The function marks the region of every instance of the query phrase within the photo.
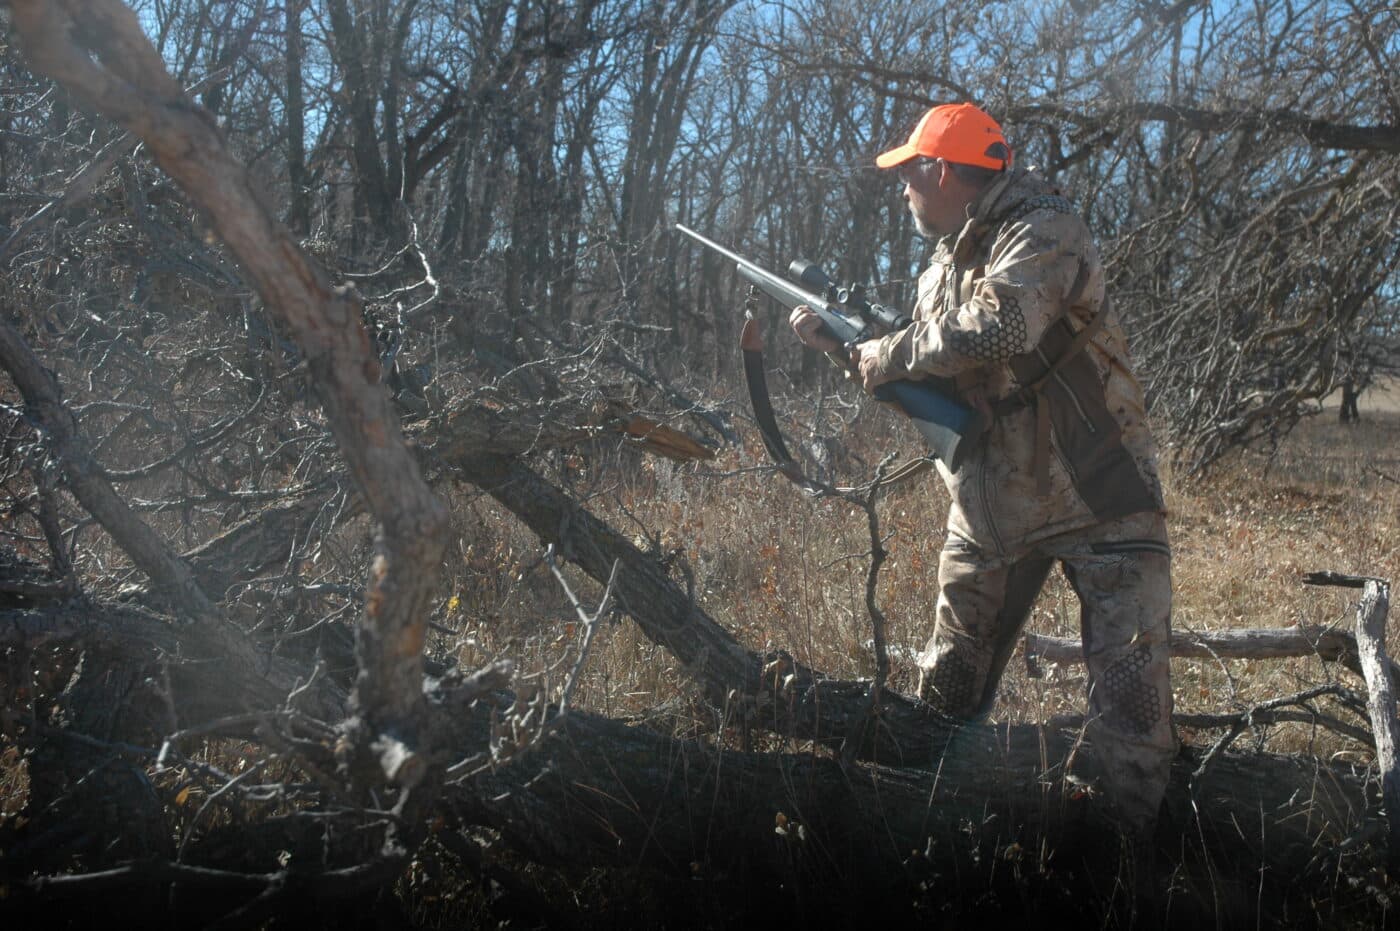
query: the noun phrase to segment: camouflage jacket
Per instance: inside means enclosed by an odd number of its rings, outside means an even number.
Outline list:
[[[949,529],[978,546],[1004,554],[1051,536],[1138,512],[1163,510],[1155,446],[1146,422],[1143,392],[1131,369],[1125,336],[1105,296],[1104,269],[1085,223],[1066,200],[1035,173],[1013,170],[980,195],[962,232],[941,239],[921,280],[913,324],[878,341],[880,369],[902,377],[947,379],[946,387],[969,403],[996,412],[990,429],[956,474],[939,462],[939,470],[952,496]],[[1103,307],[1106,316],[1086,348],[1067,360],[1039,389],[1048,406],[1050,425],[1048,495],[1039,495],[1032,468],[1037,419],[1034,405],[1014,401],[1018,391],[1044,375]]]

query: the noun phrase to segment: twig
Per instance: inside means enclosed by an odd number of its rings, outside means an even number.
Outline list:
[[[289,693],[283,707],[290,711],[295,709],[295,701],[310,689],[324,673],[326,668],[323,660],[318,657],[314,667],[306,682],[298,685]]]
[[[543,557],[584,626],[578,654],[561,690],[561,697],[555,714],[549,715],[547,696],[543,690],[533,686],[519,689],[514,703],[492,724],[489,752],[475,754],[448,767],[444,773],[456,781],[467,780],[488,768],[509,762],[534,746],[559,727],[569,712],[569,704],[587,660],[599,619],[609,610],[621,561],[615,559],[598,606],[591,614],[574,595],[555,559],[555,547],[550,543]],[[511,668],[497,664],[477,672],[484,682],[497,682],[501,671]]]
[[[22,223],[0,246],[0,264],[5,261],[24,237],[49,215],[86,199],[117,161],[134,150],[140,140],[132,134],[123,132],[110,141],[84,166],[69,179],[62,194],[47,203]]]
[[[1229,728],[1240,722],[1248,715],[1250,723],[1256,726],[1286,723],[1299,723],[1319,725],[1334,732],[1351,738],[1369,747],[1373,745],[1374,739],[1370,731],[1360,726],[1348,723],[1331,715],[1327,715],[1309,708],[1303,712],[1282,709],[1270,711],[1258,709],[1242,714],[1197,714],[1181,713],[1173,714],[1172,720],[1175,725],[1201,729]]]
[[[841,757],[848,765],[853,762],[871,720],[878,715],[882,694],[889,668],[885,618],[878,604],[877,591],[879,574],[887,555],[881,536],[878,514],[875,505],[884,483],[886,472],[894,457],[892,453],[884,458],[877,467],[874,480],[862,489],[866,492],[861,496],[852,491],[841,490],[841,497],[860,506],[866,515],[871,544],[870,554],[871,560],[866,574],[865,593],[865,604],[872,623],[872,640],[876,668],[869,692],[866,713],[858,718],[844,742]]]
[[[232,715],[210,721],[176,732],[165,737],[156,758],[157,771],[164,769],[169,755],[179,741],[196,736],[205,736],[227,730],[233,730],[237,733],[243,733],[246,725],[254,727],[271,717],[272,712],[255,712],[252,713]]]
[[[1264,702],[1235,717],[1229,724],[1229,729],[1206,753],[1191,777],[1193,787],[1198,783],[1213,760],[1224,750],[1246,729],[1264,721],[1263,716],[1289,705],[1298,705],[1312,711],[1306,704],[1309,700],[1325,695],[1344,696],[1348,691],[1336,685],[1323,685]]]
[[[217,890],[258,890],[260,895],[273,888],[285,889],[294,875],[288,868],[269,873],[244,873],[176,863],[161,859],[147,859],[129,862],[108,870],[88,873],[38,876],[26,880],[24,884],[36,895],[59,897],[108,894],[113,891],[129,892],[133,885],[176,883],[194,888]],[[359,892],[394,875],[401,867],[404,860],[403,856],[381,856],[367,862],[344,868],[314,872],[302,866],[295,874],[296,889],[315,890],[325,895],[344,895]]]
[[[570,699],[576,686],[589,653],[598,621],[609,609],[620,561],[615,559],[598,608],[590,615],[578,600],[569,587],[554,557],[555,548],[552,543],[546,550],[545,560],[584,626],[583,638],[574,665],[567,678],[562,691],[557,717],[561,717],[567,713]]]
[[[72,175],[65,184],[63,193],[52,199],[19,225],[0,246],[0,264],[4,263],[27,234],[50,214],[86,200],[115,164],[127,155],[135,151],[142,139],[129,132],[122,132],[107,142],[88,163]],[[212,81],[227,75],[229,68],[224,68],[206,75],[185,89],[187,94],[192,94]]]
[[[427,284],[431,290],[431,294],[413,306],[400,313],[400,325],[405,320],[411,320],[417,316],[426,308],[439,298],[441,291],[439,283],[435,277],[430,263],[420,243],[417,222],[410,213],[408,220],[410,234],[409,245],[417,256],[423,270],[424,280],[418,284]]]
[[[263,770],[271,761],[264,759],[256,762],[246,770],[234,777],[209,795],[185,828],[176,854],[176,862],[182,862],[189,842],[193,836],[196,828],[206,811],[221,797],[235,788],[242,782]]]

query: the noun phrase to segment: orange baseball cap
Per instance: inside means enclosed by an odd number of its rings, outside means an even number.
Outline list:
[[[899,166],[917,157],[934,158],[1001,171],[1011,165],[1012,154],[998,123],[984,111],[970,103],[938,105],[926,112],[905,144],[880,154],[875,161],[881,170]],[[1000,149],[992,148],[999,143]]]

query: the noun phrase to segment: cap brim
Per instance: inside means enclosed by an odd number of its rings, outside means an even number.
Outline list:
[[[910,161],[918,156],[917,147],[909,142],[903,145],[876,156],[876,166],[881,169],[886,169],[898,166]]]

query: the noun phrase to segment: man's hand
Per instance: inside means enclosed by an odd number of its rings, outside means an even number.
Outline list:
[[[878,340],[870,340],[854,345],[850,352],[850,367],[847,373],[848,377],[861,383],[864,389],[871,392],[880,385],[896,378],[880,370],[878,360]],[[844,347],[834,338],[818,332],[823,324],[821,318],[806,305],[799,305],[792,310],[788,322],[801,342],[818,350],[839,355]]]
[[[869,340],[853,346],[850,355],[852,367],[864,389],[872,393],[879,385],[895,380],[896,377],[880,369],[878,351],[878,340]]]
[[[822,319],[807,305],[799,305],[792,310],[789,319],[790,326],[803,344],[823,352],[839,354],[842,350],[841,344],[831,336],[817,332],[822,326]]]

